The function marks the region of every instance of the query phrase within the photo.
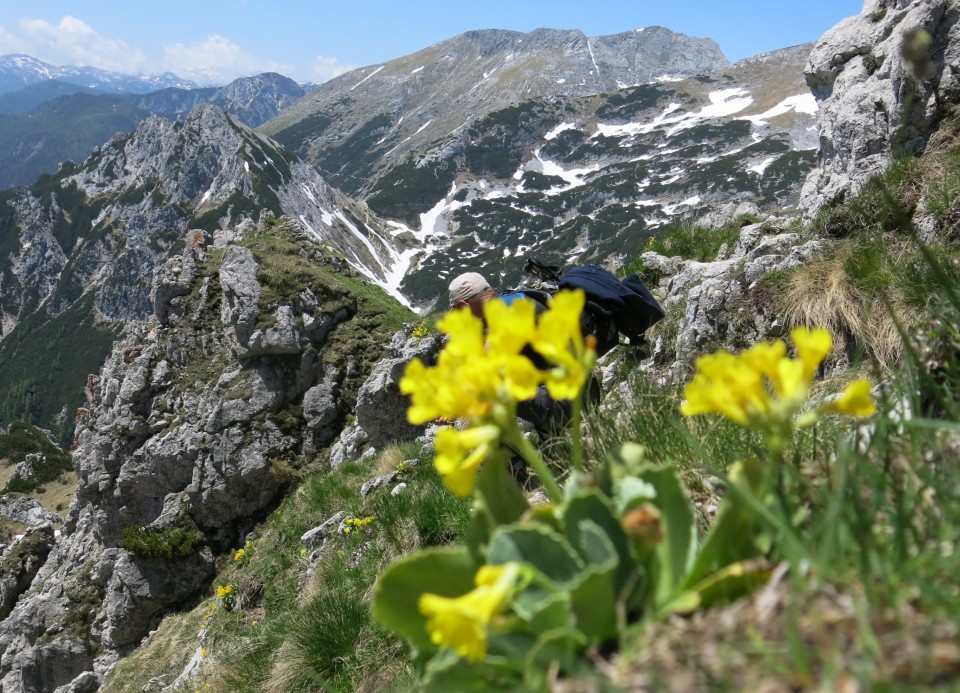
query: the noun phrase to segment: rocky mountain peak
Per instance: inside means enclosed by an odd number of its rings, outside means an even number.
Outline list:
[[[473,120],[526,99],[616,92],[620,88],[651,82],[661,77],[685,77],[713,71],[729,64],[714,40],[688,37],[659,27],[591,38],[576,30],[539,29],[528,33],[493,29],[468,32],[386,63],[357,69],[326,82],[262,129],[269,134],[291,132],[280,140],[309,160],[321,159],[330,150],[373,146],[378,149],[378,169],[389,168],[438,139],[444,139],[462,130]],[[361,177],[353,175],[337,184],[352,194],[363,192],[367,187]],[[333,165],[320,167],[326,172],[335,172]]]
[[[826,204],[858,191],[864,183],[885,169],[896,155],[921,151],[945,114],[944,104],[960,102],[960,75],[956,67],[960,62],[960,8],[948,0],[867,0],[860,15],[843,20],[816,43],[805,72],[807,83],[819,102],[818,121],[820,166],[811,173],[804,186],[801,205],[810,217]],[[919,31],[929,36],[929,46],[918,55],[910,56],[911,40]]]

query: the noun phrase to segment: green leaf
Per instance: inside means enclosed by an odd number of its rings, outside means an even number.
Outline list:
[[[419,551],[392,564],[384,571],[375,584],[372,609],[374,617],[386,626],[409,640],[419,649],[435,650],[426,628],[426,618],[419,612],[418,603],[421,594],[432,593],[447,597],[456,597],[467,593],[475,587],[476,564],[466,548],[438,548]]]
[[[757,587],[767,582],[771,573],[770,565],[764,560],[754,560],[740,561],[726,566],[694,585],[691,589],[699,594],[701,603],[704,608],[708,608],[718,602],[730,602],[752,592]]]
[[[616,486],[616,509],[621,516],[627,510],[645,501],[652,501],[656,496],[656,489],[650,484],[636,477],[630,476],[622,479]]]
[[[544,527],[536,525],[511,525],[495,529],[490,542],[487,559],[490,564],[501,564],[513,561],[527,562],[555,584],[562,587],[569,587],[578,577],[583,567],[583,562],[565,539]]]
[[[571,589],[571,603],[576,619],[577,628],[592,642],[600,643],[615,637],[617,632],[617,609],[614,572],[619,561],[616,552],[606,533],[595,523],[590,520],[583,520],[580,525],[579,539],[588,547],[592,560],[582,572],[580,582]]]
[[[658,604],[666,601],[679,585],[683,582],[696,550],[696,526],[691,503],[684,488],[678,478],[675,469],[671,467],[646,467],[639,472],[640,478],[651,485],[656,489],[656,498],[653,502],[661,513],[661,520],[664,538],[656,548],[659,569],[656,574],[655,598]]]
[[[498,525],[510,524],[519,520],[530,508],[519,486],[508,470],[509,452],[500,449],[486,461],[477,474],[477,497],[466,533],[466,541],[473,555],[481,561],[493,532]]]
[[[626,585],[635,583],[638,569],[636,555],[631,541],[624,531],[619,518],[615,512],[609,499],[595,489],[590,489],[581,492],[569,499],[563,508],[562,513],[565,533],[571,544],[585,561],[595,563],[604,562],[591,557],[590,552],[594,546],[600,546],[594,542],[585,541],[581,535],[585,520],[603,532],[615,551],[617,564],[614,588],[617,595],[621,595]]]
[[[559,628],[542,633],[527,657],[527,676],[525,680],[528,689],[535,689],[542,688],[546,682],[544,678],[544,674],[558,664],[561,672],[572,672],[576,666],[578,651],[587,644],[582,633],[573,628]]]
[[[482,503],[494,525],[505,525],[517,522],[530,507],[518,483],[510,473],[508,468],[509,452],[501,449],[482,465],[477,478],[477,487]]]
[[[426,693],[488,693],[499,688],[506,690],[515,690],[519,683],[519,675],[480,663],[475,664],[457,657],[453,652],[445,651],[433,658],[426,666],[420,690]]]
[[[735,487],[740,487],[743,492],[755,496],[762,487],[763,470],[756,460],[737,462],[731,469],[728,481],[729,486],[717,512],[714,522],[702,544],[700,551],[683,585],[683,589],[689,589],[715,571],[731,563],[757,556],[758,519],[756,513],[736,492]]]
[[[548,589],[535,582],[513,598],[511,605],[515,614],[525,622],[524,630],[535,632],[557,627],[573,625],[574,618],[570,605],[570,598],[568,593]]]

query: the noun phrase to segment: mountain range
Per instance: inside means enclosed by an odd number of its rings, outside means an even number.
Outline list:
[[[29,114],[1,116],[41,124],[45,146],[20,133],[5,145],[28,162],[30,151],[70,160],[28,185],[0,195],[0,420],[34,420],[69,440],[86,373],[95,371],[122,323],[151,316],[151,279],[168,257],[182,248],[189,229],[215,236],[236,228],[262,228],[268,218],[284,216],[302,224],[306,234],[405,304],[425,310],[437,304],[448,278],[462,269],[482,270],[497,285],[516,284],[527,255],[560,265],[591,261],[614,268],[642,249],[663,225],[702,214],[719,204],[747,201],[770,213],[792,208],[802,179],[815,162],[814,101],[804,87],[802,69],[811,46],[799,46],[730,65],[711,39],[695,39],[655,27],[592,39],[577,31],[472,31],[391,62],[350,72],[308,93],[281,75],[259,75],[216,89],[169,88],[144,94],[69,94],[44,103]],[[67,141],[54,138],[55,123],[69,123],[79,149],[104,136],[89,157],[67,152]]]
[[[128,75],[92,67],[56,66],[26,55],[18,54],[0,56],[0,94],[18,90],[28,86],[52,81],[84,89],[95,90],[107,93],[144,93],[170,87],[189,89],[196,88],[197,84],[169,72],[158,75],[143,73],[136,75]]]

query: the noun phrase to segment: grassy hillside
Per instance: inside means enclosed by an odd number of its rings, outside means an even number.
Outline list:
[[[822,257],[806,266],[767,278],[754,288],[753,299],[777,303],[789,323],[827,326],[835,344],[822,372],[804,396],[811,405],[829,401],[860,376],[878,384],[878,413],[864,424],[819,414],[815,424],[800,425],[774,448],[769,431],[719,416],[684,416],[679,411],[685,395],[627,361],[619,372],[629,396],[585,420],[586,469],[596,472],[624,456],[623,442],[639,444],[647,475],[674,468],[685,491],[661,511],[673,513],[690,497],[690,517],[701,533],[722,525],[732,511],[750,519],[732,536],[756,538],[753,558],[702,587],[701,603],[678,613],[620,610],[613,637],[561,657],[537,675],[535,656],[511,670],[509,656],[468,666],[451,655],[426,672],[433,690],[458,690],[470,680],[477,688],[595,690],[953,690],[960,682],[960,649],[956,647],[960,559],[960,468],[956,435],[960,428],[960,295],[955,242],[960,226],[960,140],[951,134],[954,120],[924,158],[901,161],[848,204],[832,207],[801,232],[827,240]],[[408,447],[385,451],[372,465],[310,471],[282,506],[233,556],[224,556],[206,599],[167,619],[148,643],[114,669],[105,691],[137,690],[154,676],[171,682],[195,653],[200,659],[197,675],[181,690],[232,691],[410,690],[424,675],[422,664],[409,661],[409,644],[372,618],[368,607],[375,578],[392,561],[428,546],[477,546],[467,519],[481,511],[446,490],[431,467],[432,451]],[[706,260],[715,255],[718,241],[687,227],[663,234],[654,241],[678,254]],[[746,503],[736,477],[745,460],[756,460],[758,470],[775,469],[769,501]],[[921,243],[908,215],[924,192],[942,229],[933,243]],[[299,544],[301,534],[342,510],[357,522],[343,525],[315,552]],[[362,498],[358,490],[372,476],[400,469],[409,490],[394,497],[383,491]],[[547,446],[552,472],[565,478],[571,464],[567,446]],[[670,520],[644,540],[674,545]],[[519,522],[547,522],[561,507],[544,506]],[[495,627],[507,630],[523,612],[519,603]],[[674,315],[654,328],[669,334]],[[723,583],[736,591],[709,592]],[[421,463],[410,472],[406,459]]]

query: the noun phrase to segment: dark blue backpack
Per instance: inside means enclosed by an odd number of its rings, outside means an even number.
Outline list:
[[[562,274],[557,267],[545,265],[529,259],[523,271],[546,281],[555,282],[558,289],[582,289],[586,295],[587,301],[581,317],[581,326],[583,333],[593,335],[597,341],[596,349],[598,356],[602,356],[619,343],[619,334],[626,336],[632,346],[644,343],[644,331],[666,316],[664,311],[636,273],[621,280],[608,270],[596,265],[586,265],[573,268]],[[520,289],[523,293],[536,300],[544,302],[551,292],[531,289]]]

